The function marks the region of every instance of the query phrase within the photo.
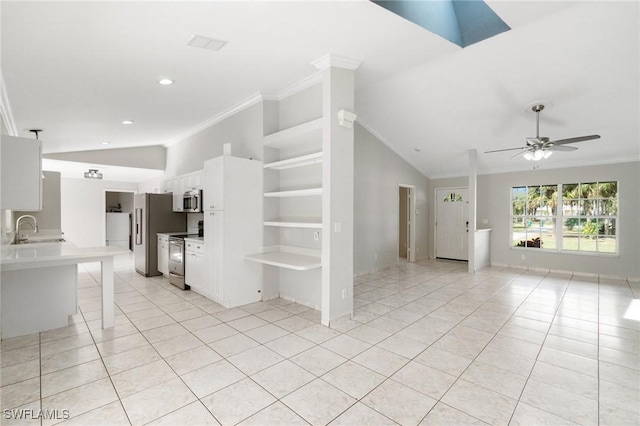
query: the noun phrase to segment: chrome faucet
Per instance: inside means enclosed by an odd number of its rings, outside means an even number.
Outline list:
[[[22,223],[20,222],[24,219],[31,219],[33,223],[32,227],[37,234],[39,231],[37,220],[34,216],[30,215],[22,215],[17,219],[16,224],[15,235],[14,242],[17,243],[27,240],[26,235],[21,236],[20,233],[20,227]]]

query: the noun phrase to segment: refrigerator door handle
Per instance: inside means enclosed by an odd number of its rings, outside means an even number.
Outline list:
[[[135,244],[137,245],[141,245],[142,243],[142,231],[141,227],[142,223],[142,209],[140,208],[136,208],[135,211]]]

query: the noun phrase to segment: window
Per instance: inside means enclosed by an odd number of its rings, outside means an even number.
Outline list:
[[[616,231],[618,204],[617,199],[617,182],[594,182],[590,183],[576,183],[563,185],[562,193],[563,207],[563,232],[562,245],[564,250],[609,253],[616,253]]]
[[[601,253],[617,253],[617,225],[618,203],[617,194],[618,186],[617,182],[573,183],[567,184],[513,187],[511,195],[511,238],[513,247],[531,247],[539,249]]]
[[[458,193],[450,192],[452,193],[448,193],[443,199],[444,202],[460,202],[464,201],[462,196]]]
[[[512,188],[512,240],[514,246],[523,247],[533,247],[545,249],[556,249],[556,216],[558,185],[542,185],[540,186],[518,187]]]

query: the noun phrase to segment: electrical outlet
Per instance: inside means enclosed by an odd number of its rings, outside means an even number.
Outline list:
[[[378,254],[376,254],[378,253],[374,254],[374,260],[378,260]]]
[[[521,260],[523,260],[524,262],[525,258],[525,254],[522,254],[521,256]]]
[[[342,299],[345,299],[347,295],[347,291],[346,289],[342,289]]]
[[[485,218],[483,219],[482,220],[482,224],[486,224],[485,225],[489,223],[489,220]]]
[[[319,231],[315,231],[313,234],[313,237],[315,241],[319,241],[319,237],[320,235]]]

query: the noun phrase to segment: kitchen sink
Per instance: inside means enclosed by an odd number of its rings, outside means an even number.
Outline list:
[[[51,239],[45,239],[25,240],[21,240],[17,242],[12,243],[12,244],[17,245],[32,244],[53,243],[63,242],[67,241],[63,238],[53,238]]]

